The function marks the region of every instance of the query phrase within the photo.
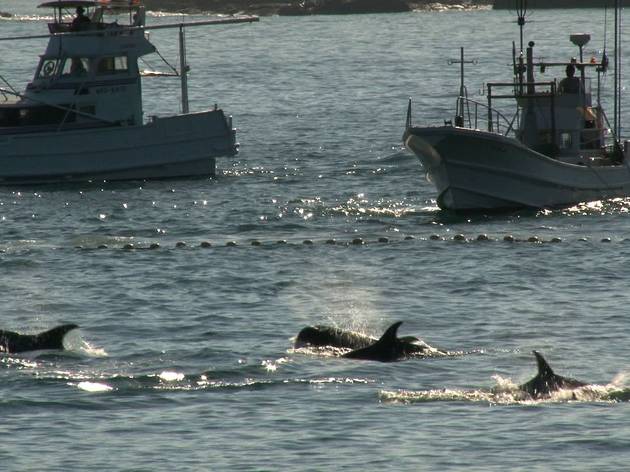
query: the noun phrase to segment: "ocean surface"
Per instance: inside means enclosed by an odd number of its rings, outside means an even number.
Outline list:
[[[233,117],[241,147],[237,157],[219,159],[217,178],[0,188],[0,328],[32,334],[69,321],[82,326],[67,337],[67,351],[0,356],[0,470],[7,471],[493,470],[624,470],[630,461],[630,291],[630,199],[590,203],[563,210],[460,216],[442,212],[416,158],[401,146],[408,97],[412,97],[414,123],[438,124],[452,118],[459,84],[459,48],[465,45],[467,91],[479,100],[486,80],[511,80],[512,41],[519,41],[513,12],[488,10],[349,16],[271,17],[254,24],[196,28],[188,31],[191,109],[200,110],[217,104]],[[379,336],[391,323],[401,320],[400,335],[413,335],[458,355],[387,363],[342,359],[325,353],[292,349],[294,336],[306,325],[326,324]],[[531,14],[524,39],[536,41],[535,56],[562,61],[578,53],[568,34],[591,32],[586,57],[612,48],[612,13],[601,10],[552,10]],[[536,401],[523,399],[515,387],[536,375],[534,348],[544,354],[556,372],[591,384],[583,392]],[[0,75],[19,90],[29,81],[46,42],[0,42]],[[0,21],[0,36],[43,34],[47,26],[32,0],[0,0],[0,8],[17,16]],[[146,78],[143,89],[146,116],[179,111],[178,79]],[[167,61],[177,64],[176,29],[151,32],[151,38]],[[148,23],[180,21],[181,16],[149,15]],[[146,69],[160,68],[159,57],[147,57]],[[612,93],[612,77],[604,78],[605,94]]]

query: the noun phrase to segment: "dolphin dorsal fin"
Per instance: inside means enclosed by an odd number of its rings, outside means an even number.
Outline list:
[[[403,321],[400,321],[393,324],[389,327],[387,329],[381,337],[377,342],[378,344],[385,343],[390,344],[394,343],[397,339],[397,331]]]
[[[538,374],[545,377],[555,375],[552,369],[542,355],[538,352],[534,350],[533,353],[536,357],[538,369]]]
[[[57,326],[39,334],[39,336],[56,335],[64,335],[73,330],[79,328],[79,326],[75,324],[71,323]]]

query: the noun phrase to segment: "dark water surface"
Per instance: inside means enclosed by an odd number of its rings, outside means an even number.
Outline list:
[[[511,41],[519,36],[509,12],[480,11],[262,19],[258,24],[189,30],[188,38],[192,109],[219,105],[234,116],[242,151],[236,158],[220,160],[218,178],[0,189],[1,328],[33,333],[63,322],[76,322],[83,328],[69,337],[71,352],[0,357],[0,470],[184,470],[621,470],[630,461],[628,414],[629,307],[630,200],[599,202],[562,211],[460,217],[442,213],[416,159],[401,147],[407,97],[414,97],[414,122],[438,124],[451,117],[459,81],[458,66],[446,63],[463,47],[478,63],[467,68],[468,93],[476,96],[484,81],[510,79]],[[331,324],[376,335],[397,320],[405,321],[400,332],[466,355],[387,364],[353,361],[293,351],[291,338],[306,324]],[[526,39],[536,40],[536,55],[559,60],[578,54],[567,38],[571,32],[592,32],[587,56],[603,49],[604,11],[597,10],[536,12],[526,28]],[[557,372],[594,384],[576,396],[559,395],[545,402],[524,401],[513,387],[535,375],[534,348],[543,352]],[[24,87],[45,44],[38,40],[25,43],[0,43],[1,75],[18,88]],[[0,0],[0,10],[19,13],[21,20],[0,21],[2,36],[43,33],[45,26],[33,1]],[[165,113],[179,108],[176,79],[147,79],[144,86],[146,114]],[[177,63],[176,34],[164,30],[152,33],[152,39],[171,62]],[[174,21],[173,17],[150,17],[149,22]],[[468,237],[466,243],[452,240],[457,233]],[[502,241],[508,233],[521,241]],[[360,237],[368,244],[349,244]],[[534,235],[543,242],[525,242]]]

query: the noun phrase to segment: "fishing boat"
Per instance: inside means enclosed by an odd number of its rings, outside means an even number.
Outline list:
[[[524,51],[523,38],[527,0],[517,0],[518,23],[520,27],[520,52],[512,45],[513,78],[509,81],[487,83],[487,104],[468,98],[464,81],[464,52],[461,48],[460,63],[460,88],[454,120],[447,120],[441,126],[414,126],[412,122],[411,99],[408,104],[406,127],[403,137],[404,145],[418,156],[428,179],[437,188],[437,204],[441,209],[456,211],[483,211],[519,208],[554,208],[630,195],[629,143],[620,139],[619,46],[618,5],[615,9],[614,98],[614,119],[611,125],[601,103],[602,75],[609,70],[609,60],[604,50],[602,57],[584,60],[583,48],[590,40],[590,34],[571,34],[569,39],[578,49],[577,57],[567,61],[551,62],[534,60],[534,42],[530,41]],[[495,106],[503,99],[513,100],[515,107],[513,117]],[[548,81],[537,81],[536,71],[559,72],[555,79]],[[591,74],[598,78],[595,85]],[[559,81],[559,75],[567,75]]]
[[[53,19],[48,25],[48,33],[40,35],[0,38],[0,41],[30,41],[34,39],[48,39],[47,47],[40,57],[34,76],[23,91],[18,91],[0,76],[6,85],[0,88],[0,184],[103,180],[146,179],[214,175],[217,157],[236,155],[238,148],[231,118],[215,105],[206,110],[193,112],[189,110],[187,76],[189,66],[186,60],[185,29],[194,26],[251,22],[259,20],[250,16],[221,18],[195,22],[146,25],[144,7],[139,0],[56,0],[43,3],[38,7],[53,10]],[[149,39],[147,30],[179,28],[179,71],[167,75],[179,75],[181,82],[181,111],[167,116],[145,116],[142,101],[142,73],[138,62],[141,57],[158,51]]]

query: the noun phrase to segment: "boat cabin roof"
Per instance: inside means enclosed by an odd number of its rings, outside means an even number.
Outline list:
[[[51,0],[38,5],[38,8],[52,8],[55,13],[53,22],[48,24],[49,30],[52,34],[69,32],[99,30],[111,26],[119,26],[117,18],[107,24],[104,20],[104,16],[118,17],[122,15],[129,15],[127,26],[144,26],[144,8],[140,0]],[[84,10],[84,15],[74,15],[74,11]],[[123,27],[126,22],[123,18]]]
[[[142,6],[141,1],[139,0],[54,0],[42,3],[37,8],[49,8],[61,10],[71,10],[80,7],[87,8],[99,8],[108,11],[125,11],[136,10]]]
[[[55,0],[53,1],[49,1],[38,5],[38,8],[46,8],[65,9],[69,9],[76,8],[80,6],[86,8],[102,6],[102,2],[91,0]]]
[[[51,8],[58,11],[60,17],[65,13],[72,12],[81,6],[86,10],[99,11],[106,14],[116,14],[128,12],[136,12],[143,8],[141,0],[53,0],[48,2],[40,3],[36,8]]]

